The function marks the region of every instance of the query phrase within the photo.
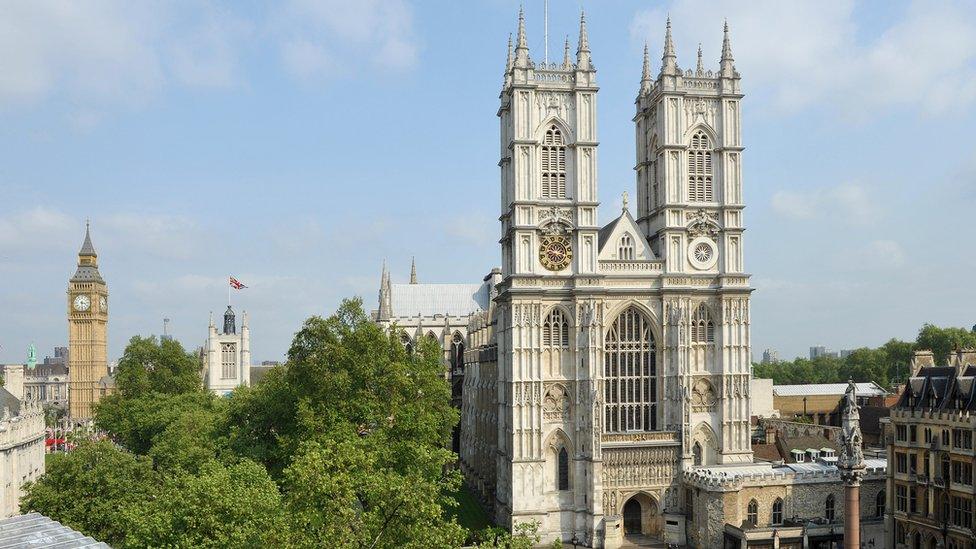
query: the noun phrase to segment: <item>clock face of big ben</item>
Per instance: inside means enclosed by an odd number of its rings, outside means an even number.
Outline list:
[[[100,295],[99,300],[99,308],[102,312],[107,311],[107,301],[105,297]]]
[[[572,249],[568,237],[559,235],[552,235],[542,237],[539,253],[539,258],[542,266],[551,271],[559,271],[569,266],[572,259]]]
[[[86,295],[79,295],[74,298],[73,302],[73,306],[76,311],[81,311],[81,312],[89,310],[91,303],[91,299]]]

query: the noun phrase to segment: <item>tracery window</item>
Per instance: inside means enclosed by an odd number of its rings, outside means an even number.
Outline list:
[[[748,524],[754,527],[758,525],[758,504],[756,500],[752,499],[749,503],[747,509],[747,518]]]
[[[618,259],[623,260],[635,260],[635,250],[634,241],[628,232],[621,236],[618,246]]]
[[[452,338],[451,345],[451,356],[452,364],[455,369],[459,369],[463,368],[464,360],[463,353],[464,355],[464,347],[463,338],[460,333],[455,332]]]
[[[542,331],[542,343],[543,347],[552,347],[569,348],[569,326],[565,314],[562,309],[555,307],[548,314],[543,324]]]
[[[835,501],[833,495],[828,495],[825,502],[825,518],[829,521],[834,521],[835,515]]]
[[[700,344],[709,343],[714,343],[714,325],[707,308],[703,302],[696,310],[692,319],[691,332],[692,343]]]
[[[236,343],[221,343],[221,379],[233,379],[236,377],[237,363]]]
[[[541,149],[542,177],[542,198],[566,198],[566,146],[561,132],[554,123],[546,132]]]
[[[569,464],[568,453],[565,447],[559,449],[558,458],[558,490],[569,490]]]
[[[886,501],[886,494],[883,488],[876,497],[875,517],[883,517],[885,513]]]
[[[690,202],[709,202],[714,201],[712,167],[712,154],[709,139],[703,130],[698,130],[693,136],[687,153],[688,157],[688,172],[689,182],[688,197]]]
[[[649,319],[635,307],[631,306],[615,319],[606,335],[604,369],[605,430],[609,432],[648,431],[657,429],[656,411],[657,393],[656,349]]]
[[[783,499],[777,498],[773,504],[772,509],[771,521],[773,525],[781,525],[783,522]]]

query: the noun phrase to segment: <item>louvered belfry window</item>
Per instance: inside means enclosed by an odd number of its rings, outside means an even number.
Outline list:
[[[604,382],[605,402],[605,421],[604,428],[606,432],[652,431],[657,429],[656,413],[657,383],[655,343],[649,319],[635,307],[630,307],[617,317],[607,333],[605,344]]]
[[[542,337],[542,343],[544,347],[556,347],[569,348],[569,327],[562,309],[554,308],[548,314],[543,324]]]
[[[546,132],[543,142],[541,153],[542,171],[542,198],[566,198],[566,147],[561,131],[553,124]]]
[[[689,181],[688,198],[690,202],[714,202],[713,183],[712,154],[709,139],[703,131],[699,130],[693,135],[688,151],[688,173]]]
[[[707,308],[703,302],[696,310],[693,317],[691,325],[691,334],[692,342],[697,344],[710,343],[714,343],[714,325]]]

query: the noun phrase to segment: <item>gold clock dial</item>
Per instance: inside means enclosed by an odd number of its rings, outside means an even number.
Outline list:
[[[572,249],[569,240],[566,236],[554,235],[556,236],[543,236],[541,243],[539,253],[540,263],[547,269],[551,271],[559,271],[569,266],[572,259]]]
[[[99,308],[102,312],[107,310],[107,301],[105,297],[100,295],[99,300]]]

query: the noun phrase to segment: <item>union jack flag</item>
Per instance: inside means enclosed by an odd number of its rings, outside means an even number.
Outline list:
[[[248,287],[242,283],[234,277],[230,277],[229,280],[230,287],[239,290],[244,288]]]

